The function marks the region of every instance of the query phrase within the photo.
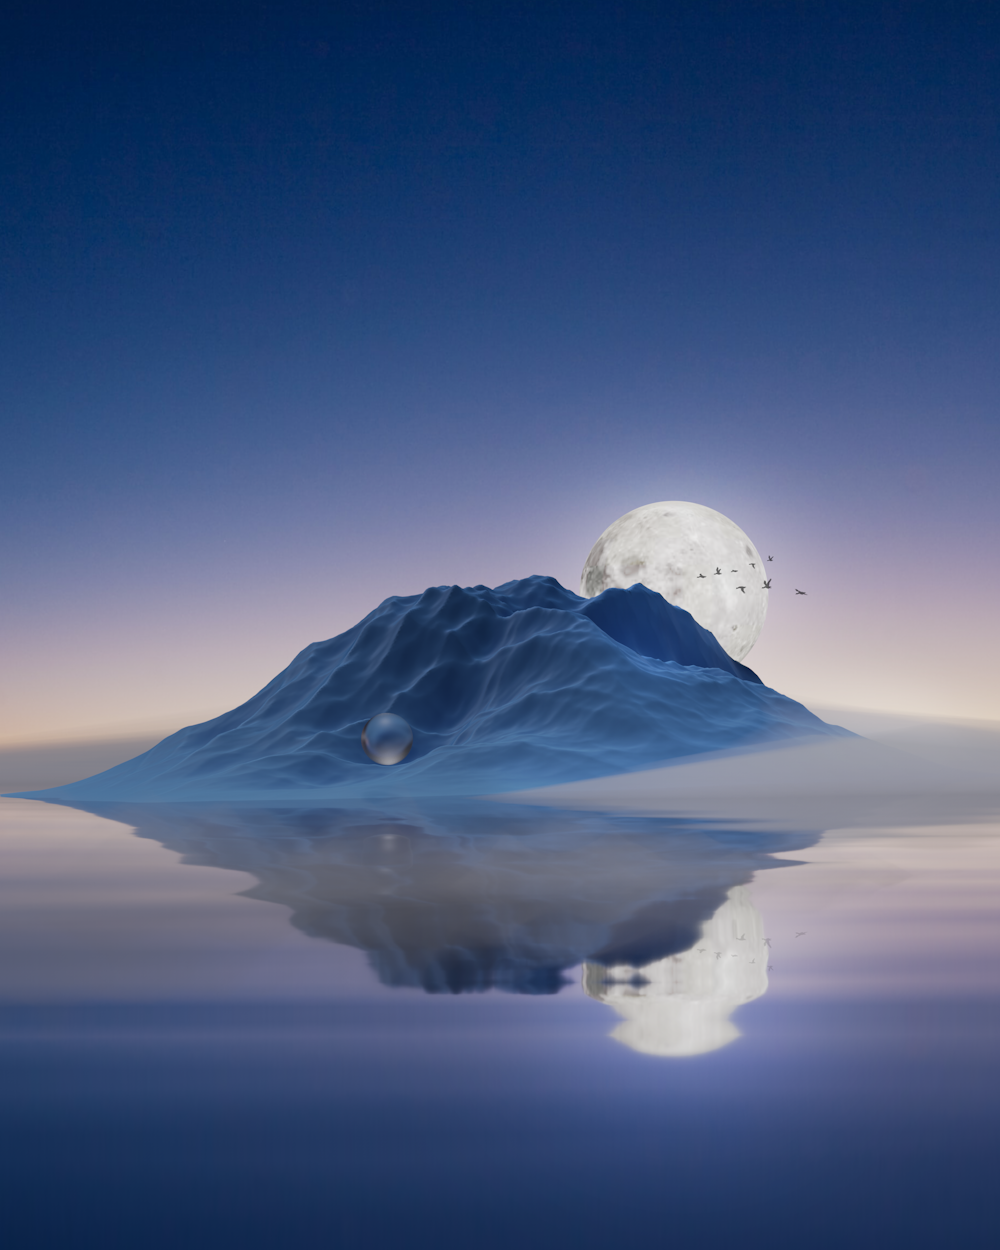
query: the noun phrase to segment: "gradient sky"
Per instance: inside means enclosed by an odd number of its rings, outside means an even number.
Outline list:
[[[0,26],[3,490],[0,494],[0,740],[198,719],[244,701],[310,642],[345,630],[386,596],[549,572],[574,590],[589,547],[613,519],[646,501],[687,498],[720,509],[775,558],[770,618],[747,662],[770,684],[798,699],[951,716],[1000,717],[998,466],[1000,462],[1000,8],[987,3],[414,3],[54,4],[8,3]]]

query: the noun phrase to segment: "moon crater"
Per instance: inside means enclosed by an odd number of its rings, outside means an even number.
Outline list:
[[[639,582],[660,593],[669,602],[690,612],[698,623],[713,633],[727,654],[739,662],[749,653],[763,627],[768,601],[762,559],[747,535],[728,517],[703,505],[676,500],[647,504],[622,516],[604,531],[591,550],[581,576],[580,595],[593,598],[609,587],[625,588]]]

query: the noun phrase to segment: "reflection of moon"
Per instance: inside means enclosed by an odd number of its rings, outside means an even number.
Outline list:
[[[591,963],[584,964],[584,989],[591,997],[610,1004],[625,1019],[610,1035],[638,1052],[665,1057],[690,1056],[716,1050],[741,1035],[729,1017],[736,1007],[760,997],[767,990],[767,963],[762,920],[743,887],[734,887],[722,907],[704,925],[701,939],[689,951],[660,959],[636,971],[632,966],[607,967]]]
[[[698,623],[713,633],[727,653],[738,662],[750,651],[763,626],[768,602],[763,561],[744,531],[719,512],[690,502],[668,501],[645,505],[622,516],[604,531],[590,552],[582,572],[580,594],[590,598],[610,587],[627,588],[638,581],[661,594],[668,602],[689,611]]]

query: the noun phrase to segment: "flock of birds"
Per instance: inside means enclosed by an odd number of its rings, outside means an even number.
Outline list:
[[[766,937],[763,940],[764,948],[771,949],[771,939]],[[721,960],[724,952],[712,951],[715,956],[716,961]],[[695,948],[699,954],[709,953],[710,948]],[[796,931],[794,937],[798,938],[805,936],[807,931]],[[738,941],[746,941],[746,934],[744,933],[737,938]],[[767,970],[769,972],[774,970],[774,966],[768,963]],[[756,964],[756,957],[748,961],[752,964]],[[738,954],[731,953],[731,958],[739,958]]]
[[[762,589],[770,591],[771,587],[771,578],[766,578],[763,583]],[[803,596],[807,595],[807,592],[796,588],[794,594]],[[746,585],[738,585],[737,589],[746,594]],[[714,575],[722,575],[722,568],[717,566]],[[696,579],[707,579],[705,574],[699,573]],[[774,557],[768,554],[766,562],[773,562]],[[756,571],[757,567],[755,562],[751,562],[750,567]],[[732,569],[731,573],[738,573],[738,569]]]

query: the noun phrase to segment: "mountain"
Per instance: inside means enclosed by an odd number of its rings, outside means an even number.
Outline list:
[[[32,794],[40,798],[116,801],[307,799],[350,802],[387,797],[471,795],[515,790],[646,768],[683,756],[807,734],[845,734],[760,682],[754,672],[732,660],[691,615],[640,584],[584,600],[551,578],[535,576],[491,588],[436,587],[416,596],[389,598],[350,630],[330,640],[310,645],[250,701],[213,720],[180,730],[144,754],[86,780]],[[414,748],[402,763],[387,767],[371,762],[361,747],[361,730],[371,716],[385,710],[401,715],[413,728]]]

